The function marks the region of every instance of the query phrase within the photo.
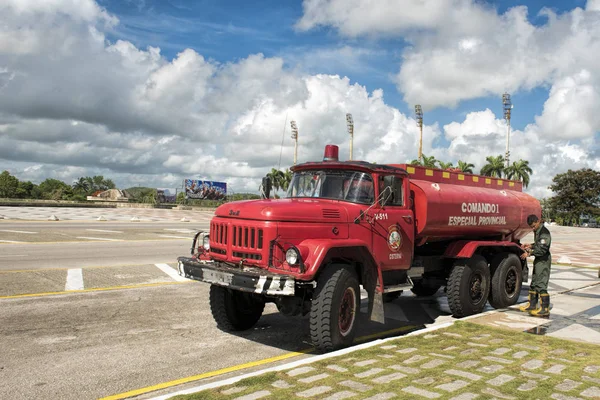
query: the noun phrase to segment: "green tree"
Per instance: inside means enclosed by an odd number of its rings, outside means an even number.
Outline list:
[[[474,164],[465,162],[466,161],[459,160],[458,163],[457,168],[464,173],[468,173],[473,174],[474,172],[473,173]]]
[[[17,192],[17,198],[25,199],[36,198],[38,194],[39,190],[36,185],[29,181],[19,181]]]
[[[282,185],[282,189],[285,191],[287,191],[291,182],[293,174],[289,169],[287,169],[284,171],[284,175]]]
[[[431,168],[436,168],[436,165],[437,161],[434,156],[427,157],[425,154],[422,154],[422,160],[416,159],[411,161],[410,165],[417,165],[426,167]]]
[[[490,156],[486,157],[487,164],[481,169],[481,175],[493,177],[501,178],[504,171],[504,160],[502,155],[497,156]]]
[[[90,183],[86,178],[82,177],[79,178],[79,179],[74,182],[72,186],[75,192],[87,194],[90,192],[91,186],[90,188]]]
[[[17,190],[19,185],[19,181],[16,177],[12,176],[9,172],[5,170],[0,175],[0,198],[13,198],[17,197]]]
[[[179,192],[176,197],[176,203],[179,204],[185,204],[185,193],[183,192]]]
[[[41,197],[45,199],[56,200],[68,200],[73,193],[72,187],[61,181],[56,179],[49,178],[39,184],[39,188],[41,192]]]
[[[274,190],[277,191],[282,188],[284,184],[285,176],[284,172],[275,168],[272,168],[271,172],[270,172],[266,175],[271,179],[271,183]]]
[[[440,168],[441,169],[446,170],[454,167],[452,162],[447,162],[439,161],[439,160],[437,161]]]
[[[550,208],[556,216],[557,220],[562,220],[566,223],[571,224],[580,224],[580,220],[582,216],[586,216],[594,218],[600,216],[600,172],[588,168],[574,171],[569,169],[566,173],[559,174],[554,177],[551,185],[549,187],[555,194],[550,200]]]
[[[505,174],[508,179],[514,179],[519,180],[523,182],[524,187],[527,187],[530,181],[530,174],[532,173],[532,169],[529,166],[529,162],[521,159],[518,161],[513,163],[507,168],[505,168]]]

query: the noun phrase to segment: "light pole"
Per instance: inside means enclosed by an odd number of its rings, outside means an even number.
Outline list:
[[[504,119],[506,120],[507,126],[506,146],[505,161],[505,167],[507,168],[509,167],[510,149],[510,132],[511,128],[510,123],[511,115],[511,111],[513,107],[511,100],[510,94],[504,93],[502,96]]]
[[[421,105],[415,105],[415,114],[417,123],[417,127],[419,127],[420,131],[419,147],[418,152],[418,157],[419,161],[422,161],[422,149],[423,127],[423,113]]]
[[[298,129],[296,123],[296,121],[292,120],[291,122],[290,120],[291,128],[291,138],[295,141],[294,156],[294,160],[293,164],[296,165],[297,161],[298,141]]]
[[[354,125],[352,115],[349,113],[346,114],[346,119],[348,132],[350,135],[350,155],[349,159],[352,160],[353,158],[353,143]]]

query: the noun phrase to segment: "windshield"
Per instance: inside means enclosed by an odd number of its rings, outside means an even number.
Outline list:
[[[324,170],[297,171],[293,176],[287,192],[287,198],[295,198],[304,197],[321,198],[343,200],[358,203],[371,204],[374,199],[374,187],[371,175],[367,173],[354,171]]]

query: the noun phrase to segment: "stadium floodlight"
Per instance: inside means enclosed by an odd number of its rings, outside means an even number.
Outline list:
[[[298,127],[297,129],[296,121],[292,120],[291,122],[290,120],[291,128],[291,137],[294,141],[295,142],[294,155],[294,160],[293,164],[296,165],[297,161],[298,143]]]
[[[502,96],[503,109],[504,119],[506,120],[507,126],[506,146],[505,161],[505,167],[507,168],[509,167],[510,151],[510,135],[511,127],[510,123],[511,117],[511,113],[513,106],[510,94],[505,92]]]
[[[346,115],[346,120],[348,132],[350,136],[350,155],[349,159],[352,160],[353,158],[353,144],[354,124],[352,114],[348,113]]]
[[[417,125],[418,128],[419,126],[420,131],[419,148],[418,153],[418,157],[419,161],[422,161],[422,149],[423,127],[423,113],[421,105],[415,105],[415,114]]]

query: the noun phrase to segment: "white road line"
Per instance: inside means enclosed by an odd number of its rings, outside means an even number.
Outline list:
[[[15,254],[13,255],[0,255],[0,258],[18,257],[27,257],[28,255]]]
[[[180,276],[176,270],[172,268],[167,264],[155,264],[155,266],[175,280],[178,281],[188,281],[188,279],[181,276]]]
[[[102,232],[109,233],[117,233],[121,234],[125,232],[119,231],[110,230],[92,229],[86,229],[86,231]]]
[[[5,240],[0,240],[0,242],[5,243],[27,243],[25,242],[15,241]]]
[[[38,232],[25,231],[11,230],[0,230],[0,232],[18,233],[33,234],[37,234]]]
[[[186,239],[194,239],[191,237],[174,236],[170,235],[158,235],[161,237],[169,238]]]
[[[86,239],[91,240],[108,241],[123,241],[120,239],[115,239],[105,238],[87,237],[77,237],[77,239]]]
[[[66,282],[65,291],[79,290],[83,290],[84,288],[82,269],[78,268],[79,269],[69,269],[67,272],[67,278]]]
[[[162,230],[170,231],[174,231],[178,233],[194,233],[197,231],[189,229],[185,229],[177,228],[178,229],[170,228],[165,228]]]

